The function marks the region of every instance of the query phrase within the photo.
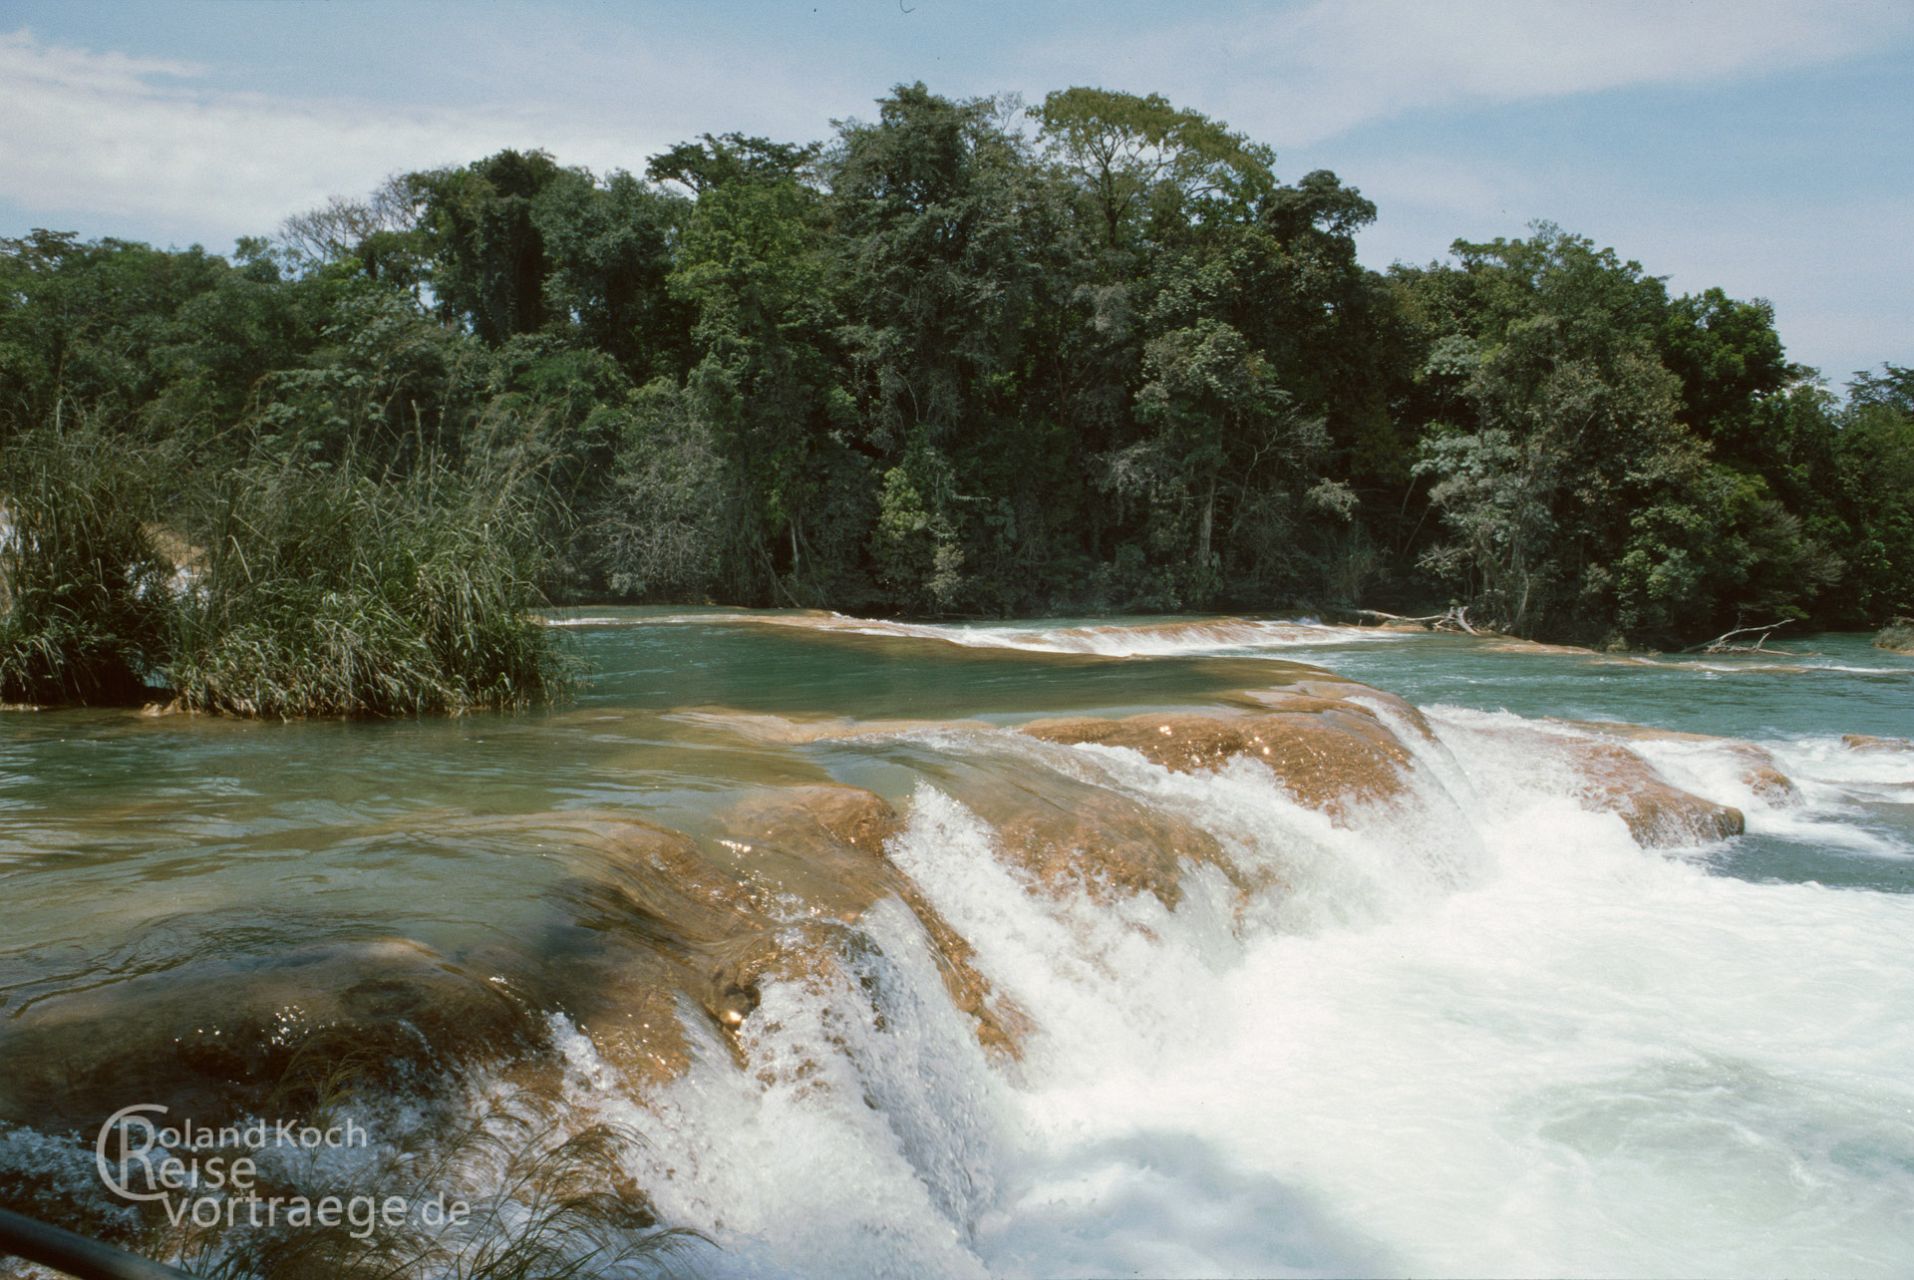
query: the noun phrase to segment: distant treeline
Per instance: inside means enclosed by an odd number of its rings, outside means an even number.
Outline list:
[[[1373,271],[1357,264],[1353,238],[1376,209],[1327,170],[1279,181],[1270,149],[1164,100],[1077,87],[1036,107],[904,86],[821,144],[707,135],[652,158],[643,174],[596,175],[534,150],[394,178],[367,199],[338,198],[224,258],[40,231],[0,243],[0,470],[19,457],[47,460],[75,430],[142,460],[143,528],[219,565],[245,550],[259,492],[379,493],[416,482],[457,497],[474,536],[529,538],[498,553],[550,600],[719,601],[929,616],[1469,604],[1473,618],[1526,636],[1660,646],[1784,617],[1855,628],[1914,611],[1914,370],[1890,365],[1854,378],[1843,401],[1785,355],[1768,304],[1709,291],[1677,298],[1638,265],[1547,224],[1523,240],[1455,244],[1450,262]],[[510,506],[494,526],[471,514],[479,495]],[[0,474],[0,500],[21,507],[22,479]]]

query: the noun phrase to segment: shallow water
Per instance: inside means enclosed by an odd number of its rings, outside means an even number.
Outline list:
[[[1291,622],[1136,620],[935,628],[786,613],[596,609],[557,618],[597,674],[574,705],[544,714],[401,724],[247,724],[74,711],[0,717],[0,1071],[0,1122],[21,1134],[140,1098],[60,1092],[20,1064],[220,1033],[222,1000],[276,1009],[318,997],[319,956],[414,968],[512,992],[559,1063],[570,1113],[628,1126],[627,1170],[665,1220],[711,1237],[683,1265],[710,1275],[1908,1274],[1914,1259],[1914,718],[1914,661],[1846,636],[1808,636],[1769,656],[1646,661]],[[682,833],[752,883],[773,918],[831,925],[830,964],[770,972],[730,1026],[668,991],[682,1026],[682,1061],[646,1080],[614,1043],[642,978],[607,987],[609,933],[651,946],[683,921],[618,919],[602,850],[581,858],[572,827],[635,821]],[[1128,749],[1038,742],[1015,727],[1043,717],[1241,709],[1241,693],[1321,677],[1321,668],[1405,698],[1428,716],[1427,738],[1384,705],[1405,751],[1400,793],[1333,814],[1308,806],[1256,760],[1173,774]],[[885,847],[917,905],[884,891],[854,909],[736,836],[738,805],[831,782],[872,789],[901,815]],[[1174,902],[1089,881],[1042,886],[1006,853],[1004,824],[1030,804],[1102,832],[1192,830],[1220,854],[1183,865]],[[1596,804],[1576,761],[1590,743],[1619,744],[1675,787],[1745,814],[1746,834],[1690,847],[1646,849]],[[994,1050],[952,996],[948,948],[930,917],[962,938],[996,1005],[1022,1013],[1021,1057]],[[443,1042],[432,1061],[446,1074],[501,1070],[479,1041]],[[1793,789],[1762,791],[1747,772],[1756,747]]]

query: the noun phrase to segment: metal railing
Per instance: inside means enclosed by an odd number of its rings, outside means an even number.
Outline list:
[[[0,1258],[8,1253],[82,1280],[198,1280],[191,1273],[156,1262],[5,1209],[0,1209]]]

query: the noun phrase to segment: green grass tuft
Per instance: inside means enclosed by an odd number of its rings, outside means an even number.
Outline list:
[[[133,703],[171,691],[183,709],[262,717],[392,716],[518,708],[564,694],[574,674],[553,633],[534,617],[539,550],[533,488],[509,473],[462,474],[430,458],[398,478],[364,475],[351,464],[256,460],[209,480],[128,449],[127,442],[91,430],[15,432],[0,460],[0,700],[54,704]]]
[[[180,599],[178,637],[170,672],[179,700],[189,709],[264,716],[387,716],[519,707],[562,691],[570,676],[553,636],[529,611],[540,602],[533,581],[531,506],[508,484],[465,479],[434,463],[400,483],[375,481],[344,468],[270,463],[237,473],[210,528],[205,575]]]
[[[171,612],[167,588],[172,569],[155,547],[141,517],[151,504],[150,462],[123,441],[84,425],[17,434],[0,443],[0,702],[132,704],[150,695],[146,677],[163,658]]]

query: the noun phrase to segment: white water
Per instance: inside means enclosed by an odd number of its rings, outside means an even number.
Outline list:
[[[942,640],[968,647],[1009,649],[1033,652],[1090,654],[1114,657],[1167,656],[1334,646],[1356,643],[1400,641],[1409,637],[1399,633],[1297,620],[1220,619],[1205,623],[1181,622],[1167,625],[1005,626],[959,626],[860,621],[858,628],[872,634],[897,634]]]
[[[580,1100],[647,1135],[635,1169],[667,1220],[706,1229],[724,1248],[702,1260],[717,1275],[1909,1275],[1914,1255],[1914,897],[1712,877],[1690,858],[1637,849],[1620,820],[1578,808],[1563,770],[1496,715],[1440,711],[1439,746],[1422,745],[1411,799],[1341,829],[1290,802],[1260,765],[1240,761],[1214,777],[1171,775],[1122,750],[1015,747],[1202,822],[1246,865],[1271,869],[1286,884],[1239,907],[1220,873],[1191,872],[1175,913],[1146,896],[1117,909],[1035,895],[993,855],[991,829],[945,795],[921,785],[892,854],[976,950],[979,965],[1040,1027],[1021,1064],[991,1062],[943,995],[918,925],[901,907],[872,914],[854,984],[772,986],[747,1023],[748,1073],[710,1043],[689,1076],[639,1104],[568,1024],[558,1024]],[[1843,806],[1890,782],[1896,765],[1813,740],[1783,763],[1805,778],[1799,806],[1765,805],[1704,747],[1657,743],[1649,752],[1677,781],[1749,809],[1750,823],[1842,825]]]
[[[557,616],[546,619],[549,626],[568,628],[635,626],[737,624],[818,629],[864,635],[932,639],[966,647],[1123,657],[1190,655],[1395,642],[1413,639],[1414,635],[1362,627],[1330,625],[1306,619],[1278,620],[1223,618],[1200,622],[1086,624],[1073,627],[1042,623],[1014,625],[959,625],[892,621],[837,614],[707,613]]]

